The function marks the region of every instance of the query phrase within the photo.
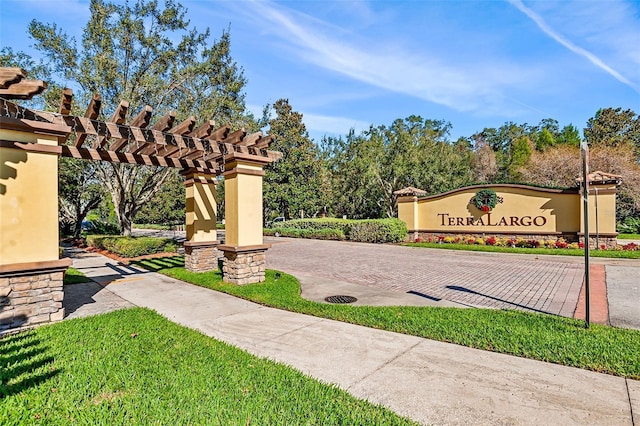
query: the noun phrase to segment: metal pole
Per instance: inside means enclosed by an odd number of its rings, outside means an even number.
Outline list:
[[[590,267],[589,262],[589,220],[588,197],[589,193],[588,176],[588,172],[589,152],[587,142],[582,142],[581,145],[582,163],[583,175],[582,189],[583,203],[584,239],[584,250],[585,270],[584,274],[585,280],[585,327],[589,329],[590,323],[590,282],[589,271]]]
[[[598,250],[600,246],[599,241],[599,228],[598,207],[598,190],[597,186],[594,186],[595,217],[596,244],[595,249]]]

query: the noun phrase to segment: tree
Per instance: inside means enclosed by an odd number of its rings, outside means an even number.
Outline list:
[[[442,192],[469,183],[472,178],[467,142],[452,144],[446,141],[451,125],[441,120],[425,120],[418,116],[411,116],[403,120],[398,118],[390,127],[383,126],[373,127],[357,136],[351,131],[345,140],[331,140],[328,146],[327,163],[332,176],[332,204],[334,212],[358,218],[394,217],[398,210],[393,192],[408,186],[420,187],[430,193]]]
[[[167,180],[163,186],[163,190],[156,193],[150,201],[142,206],[135,216],[136,223],[168,225],[173,224],[182,224],[185,222],[186,204],[186,194],[183,177],[179,173],[177,169],[172,169]]]
[[[245,113],[243,89],[246,82],[242,73],[230,56],[230,38],[227,30],[212,46],[208,46],[209,30],[200,33],[185,20],[186,9],[178,3],[168,0],[162,8],[156,1],[138,0],[134,4],[91,0],[90,7],[91,16],[84,28],[82,40],[79,46],[55,25],[32,21],[28,30],[35,41],[35,48],[44,54],[53,74],[65,81],[72,81],[77,88],[76,97],[85,106],[94,93],[101,94],[104,106],[103,118],[110,116],[122,99],[130,103],[130,112],[134,114],[145,105],[151,105],[158,111],[175,111],[178,121],[192,115],[237,127],[257,128],[253,117]],[[138,211],[151,200],[171,174],[169,168],[133,166],[124,164],[100,163],[97,167],[97,175],[105,187],[110,191],[121,233],[130,235],[133,219]]]
[[[560,144],[571,145],[569,146],[579,147],[581,142],[580,134],[578,129],[574,125],[569,124],[563,128],[559,135],[557,139],[557,143]]]
[[[267,166],[264,182],[264,209],[266,218],[282,215],[288,220],[303,211],[310,216],[323,211],[326,205],[325,198],[326,187],[318,148],[309,137],[305,126],[302,122],[303,115],[294,111],[286,99],[280,99],[272,106],[276,116],[270,122],[269,134],[275,138],[270,148],[283,153],[282,159],[275,163]]]
[[[519,170],[527,164],[532,154],[533,148],[532,149],[533,142],[526,136],[521,136],[511,145],[510,156],[510,161],[508,169],[510,178],[518,181],[522,181],[522,172]]]
[[[597,111],[596,115],[588,120],[587,126],[584,130],[584,135],[587,142],[590,146],[602,145],[615,147],[629,144],[635,149],[638,156],[640,156],[640,116],[630,109],[624,110],[620,108],[607,108]]]
[[[86,163],[75,159],[61,158],[59,169],[59,201],[60,221],[65,232],[70,232],[76,238],[80,237],[82,223],[90,211],[98,207],[100,203],[105,196],[104,190],[90,170],[96,165],[90,162],[88,167]]]

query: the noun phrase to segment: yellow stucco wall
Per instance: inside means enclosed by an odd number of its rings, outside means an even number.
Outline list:
[[[56,154],[27,152],[22,150],[9,148],[0,148],[0,265],[57,260],[59,258],[58,251],[58,174],[57,170],[58,158]],[[57,139],[53,137],[0,129],[0,138],[6,140],[37,143],[45,145],[57,146]]]
[[[210,242],[217,241],[216,216],[217,215],[216,192],[215,183],[211,181],[216,177],[211,174],[201,173],[194,173],[193,178],[194,182],[186,186],[186,235],[187,241],[194,242]]]
[[[418,221],[418,208],[417,197],[403,197],[403,199],[398,201],[398,216],[404,220],[409,230],[414,230],[419,228]]]
[[[597,233],[604,234],[609,234],[616,233],[616,215],[615,208],[616,184],[600,185],[595,185],[591,184],[589,194],[589,231],[592,236]],[[580,232],[583,232],[584,213],[582,198],[580,198]],[[596,217],[598,222],[596,223]]]
[[[262,176],[256,173],[262,172],[262,166],[245,163],[235,163],[235,172],[225,176],[225,230],[226,237],[225,246],[251,246],[263,244],[262,188]]]
[[[532,234],[575,233],[582,232],[582,198],[576,191],[559,191],[540,189],[518,185],[493,185],[464,188],[435,196],[418,199],[416,211],[410,197],[401,197],[398,201],[398,217],[406,223],[410,231],[450,232],[463,233],[525,233]],[[599,233],[615,233],[615,185],[598,185],[599,191],[607,190],[598,194]],[[489,213],[477,209],[470,201],[478,191],[487,188],[494,190],[503,200]],[[590,201],[590,231],[594,233],[595,223],[595,205],[592,185]]]

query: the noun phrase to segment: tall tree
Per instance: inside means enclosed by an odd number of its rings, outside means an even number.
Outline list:
[[[625,110],[621,108],[606,108],[598,111],[593,117],[588,120],[587,126],[584,130],[584,135],[587,142],[590,146],[603,145],[617,147],[615,146],[631,145],[636,151],[637,155],[640,155],[640,115],[629,109]]]
[[[574,125],[569,124],[563,128],[559,135],[557,139],[558,144],[563,144],[577,147],[580,146],[581,140],[580,134],[578,129]]]
[[[84,28],[82,40],[79,45],[55,25],[32,21],[29,28],[37,50],[44,54],[55,76],[73,83],[76,88],[76,98],[86,105],[94,93],[102,95],[104,109],[102,118],[109,117],[122,99],[130,102],[130,112],[134,114],[145,105],[150,105],[157,111],[176,111],[178,120],[194,115],[203,120],[214,120],[222,124],[230,123],[235,127],[246,127],[252,130],[257,126],[252,116],[245,114],[243,89],[246,82],[242,72],[230,56],[228,31],[223,32],[222,37],[209,46],[209,30],[201,32],[189,27],[185,7],[171,0],[166,0],[163,8],[156,1],[138,0],[132,4],[97,0],[91,0],[90,7],[91,16]],[[97,175],[111,195],[121,232],[126,235],[130,234],[134,215],[160,190],[161,186],[170,176],[170,169],[108,163],[98,165]]]
[[[106,196],[104,189],[99,183],[95,175],[91,172],[92,168],[95,172],[95,164],[83,162],[79,160],[66,158],[61,158],[60,162],[58,180],[59,178],[59,219],[62,225],[63,230],[69,232],[76,238],[80,236],[82,223],[90,211],[98,207],[103,198]]]
[[[309,137],[308,133],[302,119],[302,114],[293,110],[287,99],[280,99],[272,106],[276,116],[269,122],[269,134],[275,138],[271,148],[284,154],[282,159],[267,167],[264,182],[264,209],[266,218],[282,215],[288,219],[295,217],[303,210],[305,215],[311,216],[323,211],[326,205],[325,195],[326,191],[326,180],[324,176],[318,148]]]
[[[336,213],[358,218],[369,217],[394,217],[398,210],[393,192],[408,186],[420,187],[430,193],[435,193],[451,189],[468,183],[473,179],[470,164],[470,159],[466,143],[450,144],[447,139],[451,124],[440,120],[425,120],[418,116],[411,116],[403,120],[395,120],[390,127],[382,126],[372,127],[357,137],[352,131],[345,140],[334,140],[327,161],[333,176],[333,208]]]

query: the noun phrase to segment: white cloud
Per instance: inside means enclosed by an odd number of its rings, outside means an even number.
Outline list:
[[[506,0],[529,18],[548,36],[564,47],[576,54],[585,58],[595,65],[609,74],[622,83],[630,87],[634,90],[640,93],[640,88],[635,84],[611,66],[603,61],[600,57],[589,51],[579,46],[550,26],[540,15],[524,5],[521,0]],[[640,38],[633,48],[631,56],[638,56],[637,50],[640,43]]]
[[[454,64],[432,54],[424,53],[420,54],[404,46],[371,39],[362,39],[356,34],[347,34],[346,30],[269,2],[258,1],[252,2],[251,15],[260,17],[261,25],[277,35],[284,43],[281,48],[307,62],[357,80],[392,92],[399,93],[443,105],[458,111],[473,111],[504,108],[505,97],[503,91],[522,85],[537,78],[536,71],[531,68],[509,63],[502,63],[494,58],[486,63]]]
[[[352,128],[357,133],[369,128],[370,124],[362,121],[343,117],[337,117],[329,116],[307,113],[303,113],[303,121],[308,131],[338,135],[346,135]]]

